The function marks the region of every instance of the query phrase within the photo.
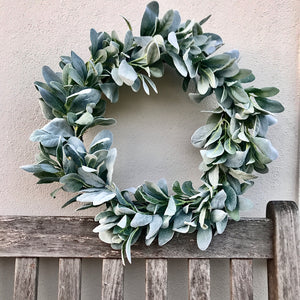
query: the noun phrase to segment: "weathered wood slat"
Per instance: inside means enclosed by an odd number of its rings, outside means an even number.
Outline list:
[[[37,300],[37,294],[38,272],[38,258],[16,258],[15,265],[14,293],[14,300]]]
[[[81,300],[81,259],[77,258],[60,258],[59,261],[59,267],[58,290],[58,300]]]
[[[299,218],[297,206],[294,202],[280,201],[275,201],[273,202],[269,202],[267,208],[267,217],[271,218],[274,222],[274,258],[268,261],[268,280],[269,298],[270,300],[289,299],[300,299],[300,275],[299,266],[300,262],[299,247],[300,240],[299,233]]]
[[[122,300],[124,297],[124,271],[121,259],[103,259],[102,268],[102,298],[100,299],[111,300]]]
[[[210,298],[210,263],[208,259],[189,259],[188,263],[189,265],[189,300],[209,300]]]
[[[231,259],[230,263],[231,277],[231,300],[253,300],[253,281],[252,260],[250,259]]]
[[[92,218],[78,217],[36,217],[2,216],[0,219],[0,257],[20,257],[24,256],[35,257],[71,257],[94,258],[120,258],[120,251],[112,250],[109,244],[101,242],[92,230],[97,225]],[[180,235],[162,247],[153,244],[149,247],[145,246],[143,239],[132,247],[132,256],[135,258],[154,258],[156,257],[167,258],[270,258],[273,256],[272,247],[272,238],[273,222],[267,219],[245,219],[238,222],[230,221],[226,230],[222,235],[215,236],[211,245],[206,251],[200,251],[197,247],[196,234],[190,234]]]
[[[166,300],[167,298],[167,259],[146,259],[146,300]]]

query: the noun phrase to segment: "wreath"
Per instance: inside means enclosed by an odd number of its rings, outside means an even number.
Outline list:
[[[218,34],[202,32],[202,26],[210,16],[199,22],[189,20],[182,24],[178,11],[170,10],[159,20],[159,4],[154,1],[147,5],[141,23],[140,36],[134,36],[129,21],[124,18],[129,28],[123,43],[114,30],[111,34],[90,29],[91,57],[86,63],[73,52],[68,56],[62,56],[59,65],[63,72],[56,73],[45,65],[42,70],[45,82],[34,82],[41,96],[39,102],[45,118],[51,120],[41,129],[35,130],[30,137],[31,142],[39,142],[40,151],[36,158],[36,164],[21,167],[39,178],[38,184],[58,182],[63,185],[50,194],[54,197],[59,189],[77,194],[63,205],[64,207],[76,201],[83,203],[79,210],[95,207],[102,208],[94,218],[99,224],[94,230],[102,241],[111,244],[112,249],[120,249],[125,264],[125,257],[131,262],[130,249],[144,231],[145,243],[149,246],[157,237],[160,247],[170,241],[176,233],[188,233],[197,232],[197,245],[202,251],[208,248],[214,234],[223,234],[229,218],[238,221],[240,211],[250,207],[252,203],[241,195],[253,184],[253,172],[268,173],[267,165],[279,155],[266,137],[268,127],[277,122],[272,113],[281,113],[285,109],[278,101],[269,99],[280,91],[273,87],[258,88],[243,84],[252,82],[255,78],[251,70],[238,68],[239,52],[235,50],[221,54],[213,55],[224,43]],[[151,78],[163,77],[165,64],[174,68],[183,79],[182,87],[184,91],[196,91],[188,95],[197,104],[214,92],[218,106],[208,119],[206,125],[196,129],[191,138],[192,145],[199,149],[203,161],[199,167],[203,173],[201,179],[203,183],[199,188],[194,188],[190,180],[181,185],[175,180],[170,193],[165,179],[159,180],[157,184],[147,181],[138,187],[120,190],[112,179],[117,150],[111,147],[113,139],[110,130],[102,130],[95,137],[87,150],[82,137],[89,128],[98,125],[105,126],[113,124],[116,120],[104,116],[107,100],[116,103],[119,97],[119,87],[125,84],[136,92],[142,87],[148,95],[150,86],[157,94],[157,88]]]

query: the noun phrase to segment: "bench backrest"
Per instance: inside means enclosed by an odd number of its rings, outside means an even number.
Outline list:
[[[299,217],[296,204],[292,202],[277,201],[267,204],[267,219],[243,219],[239,222],[230,221],[224,234],[215,236],[211,246],[204,252],[197,249],[195,235],[181,235],[162,247],[152,245],[148,248],[141,242],[132,247],[133,264],[135,258],[146,258],[146,299],[167,299],[167,258],[188,258],[189,278],[189,299],[210,299],[210,258],[229,258],[231,275],[231,299],[253,299],[252,266],[252,260],[256,258],[263,258],[268,260],[268,285],[269,299],[281,299],[288,300],[300,299],[299,238]],[[114,300],[123,299],[124,268],[121,263],[119,251],[112,250],[109,245],[102,243],[92,231],[96,224],[91,218],[83,217],[44,217],[0,216],[0,257],[16,257],[15,267],[14,300],[36,299],[37,295],[38,265],[40,257],[54,257],[59,259],[58,299],[75,300],[80,299],[81,291],[81,258],[102,258],[102,300],[110,299]]]

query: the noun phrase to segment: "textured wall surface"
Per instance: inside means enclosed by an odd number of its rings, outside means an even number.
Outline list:
[[[33,85],[34,80],[42,80],[41,67],[45,64],[58,71],[59,55],[69,55],[72,50],[85,59],[89,58],[89,29],[93,27],[98,31],[110,31],[115,28],[122,38],[128,28],[120,15],[126,16],[131,22],[135,34],[139,35],[139,25],[147,1],[141,0],[130,1],[26,0],[19,1],[0,0],[0,76],[1,102],[0,193],[0,214],[39,215],[79,215],[74,212],[76,205],[61,210],[61,206],[69,196],[61,193],[55,200],[48,195],[55,188],[45,185],[35,185],[36,179],[18,168],[22,165],[33,163],[37,146],[27,139],[32,131],[43,126],[47,122],[42,117],[38,103],[38,94]],[[264,216],[266,203],[270,200],[296,200],[298,191],[298,96],[296,86],[299,79],[297,57],[299,28],[297,23],[298,1],[294,0],[252,1],[170,0],[160,2],[161,14],[171,7],[180,11],[182,20],[191,19],[200,20],[212,13],[212,17],[204,26],[204,30],[220,34],[226,44],[221,51],[239,48],[241,55],[240,66],[254,70],[258,87],[274,85],[280,88],[281,92],[277,97],[285,106],[286,111],[278,116],[278,124],[270,129],[269,136],[280,155],[279,159],[270,165],[270,173],[261,177],[247,195],[255,204],[255,209],[246,214],[250,216]],[[191,179],[197,187],[200,183],[200,174],[198,170],[200,159],[198,151],[189,144],[191,133],[205,122],[207,115],[200,112],[213,106],[214,98],[207,99],[201,106],[192,103],[181,89],[181,82],[174,72],[169,70],[163,80],[156,80],[159,94],[148,97],[142,92],[134,94],[127,88],[122,89],[119,103],[108,107],[107,116],[117,117],[118,125],[112,127],[118,154],[114,180],[120,187],[137,186],[145,180],[156,181],[164,176],[170,184],[175,178],[181,181]],[[216,284],[214,299],[219,299],[219,295],[226,284],[222,274],[228,273],[214,262]],[[181,299],[182,286],[176,275],[179,269],[172,265],[172,279],[179,284],[177,296]],[[257,299],[263,299],[262,286],[257,282]],[[93,128],[85,138],[87,144],[98,129]],[[50,290],[44,289],[45,295],[43,299],[52,299]],[[263,274],[263,264],[256,264],[258,274]],[[138,267],[143,265],[139,262],[130,268],[137,274]],[[94,215],[95,211],[87,211],[81,214]],[[0,283],[0,294],[2,286],[8,288],[9,284]],[[140,299],[133,295],[127,299]],[[51,262],[44,262],[51,269]],[[87,292],[86,299],[93,299]],[[0,262],[0,267],[8,265]],[[132,274],[132,280],[138,276]],[[129,287],[126,295],[130,295]]]

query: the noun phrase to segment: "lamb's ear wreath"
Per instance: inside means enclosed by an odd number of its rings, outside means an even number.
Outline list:
[[[170,241],[176,233],[191,233],[197,230],[197,245],[202,251],[208,247],[214,234],[223,234],[229,218],[239,221],[239,211],[248,208],[252,204],[241,195],[253,184],[253,171],[264,173],[268,172],[267,164],[277,157],[277,152],[266,137],[268,127],[277,121],[271,114],[283,112],[284,108],[278,101],[269,99],[280,91],[273,87],[258,88],[242,84],[252,82],[255,78],[251,70],[238,68],[239,52],[235,50],[221,54],[211,55],[223,45],[222,39],[216,34],[203,32],[202,26],[209,17],[197,22],[189,20],[182,23],[178,11],[168,10],[160,20],[158,3],[154,1],[148,4],[142,19],[140,36],[134,36],[129,21],[124,18],[129,28],[122,42],[114,30],[111,34],[90,30],[91,47],[91,58],[86,63],[73,52],[68,56],[62,56],[59,65],[63,72],[56,73],[46,66],[42,70],[45,82],[34,82],[41,96],[39,102],[45,118],[51,121],[42,128],[34,131],[30,137],[31,141],[39,142],[40,149],[36,164],[21,167],[39,178],[38,184],[57,182],[63,184],[59,189],[76,194],[63,207],[77,201],[84,204],[77,210],[99,207],[95,220],[100,223],[94,230],[102,241],[111,244],[112,248],[121,250],[123,261],[125,256],[131,261],[130,248],[145,230],[145,245],[149,245],[157,238],[160,246]],[[215,92],[218,108],[213,111],[205,126],[196,129],[191,138],[192,145],[199,149],[203,161],[200,165],[203,185],[195,189],[189,180],[181,185],[175,180],[171,193],[164,178],[155,183],[147,181],[136,188],[118,189],[112,178],[117,152],[112,146],[112,133],[108,130],[102,130],[96,135],[88,149],[83,142],[83,135],[90,128],[97,125],[105,126],[113,124],[116,120],[104,116],[107,100],[116,103],[119,97],[119,87],[126,84],[136,93],[141,87],[148,95],[150,87],[157,93],[155,83],[150,79],[163,77],[165,64],[174,68],[183,79],[182,90],[195,89],[189,96],[194,102],[199,103],[207,96]],[[55,197],[56,190],[51,194]]]

